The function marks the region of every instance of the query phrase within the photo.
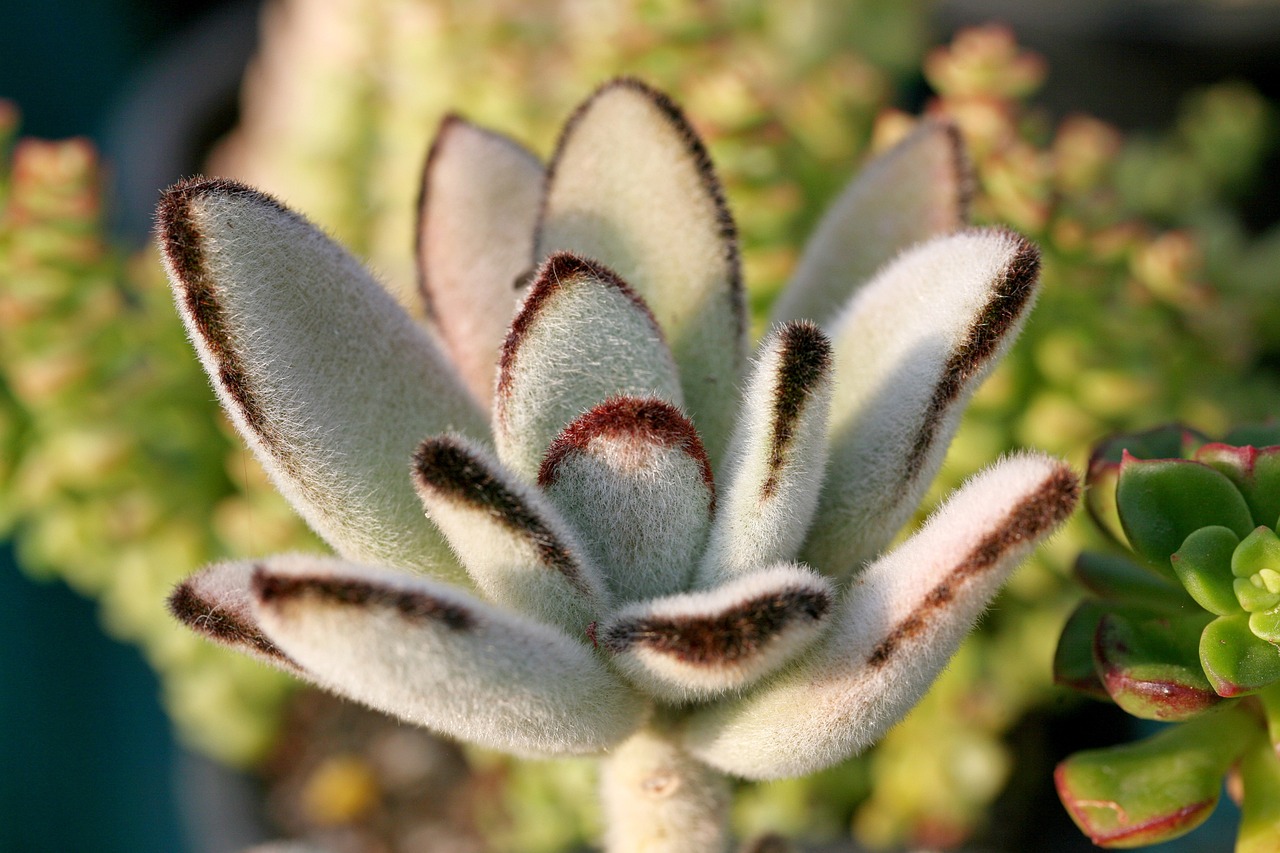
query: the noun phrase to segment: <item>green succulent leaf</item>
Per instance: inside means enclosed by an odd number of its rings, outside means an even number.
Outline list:
[[[1054,776],[1059,796],[1076,824],[1097,845],[1110,848],[1129,848],[1157,843],[1183,835],[1203,822],[1217,805],[1223,775],[1256,735],[1257,728],[1243,708],[1231,707],[1161,731],[1138,743],[1079,753],[1058,765]]]
[[[1223,442],[1232,445],[1243,446],[1248,445],[1260,448],[1268,448],[1280,445],[1280,421],[1254,424],[1242,425],[1234,428],[1223,438]]]
[[[1141,459],[1173,459],[1191,455],[1192,449],[1207,438],[1179,424],[1169,424],[1138,433],[1116,435],[1098,444],[1093,451],[1087,470],[1085,499],[1086,509],[1099,527],[1121,544],[1129,544],[1121,524],[1116,503],[1116,495],[1121,463],[1125,453]]]
[[[1185,589],[1200,606],[1217,615],[1223,616],[1238,613],[1240,606],[1233,588],[1234,577],[1231,570],[1232,556],[1241,539],[1229,528],[1215,525],[1198,529],[1188,536],[1181,547],[1172,557],[1171,563],[1175,573]]]
[[[1136,551],[1172,576],[1169,557],[1176,552],[1191,533],[1204,526],[1219,525],[1228,527],[1243,539],[1253,527],[1252,516],[1242,494],[1225,475],[1207,465],[1191,461],[1174,459],[1142,460],[1127,454],[1121,464],[1117,487],[1117,507],[1126,536]]]
[[[1204,674],[1198,659],[1199,641],[1210,615],[1204,613],[1178,618],[1163,617],[1143,618],[1110,611],[1100,618],[1093,645],[1093,654],[1099,677],[1111,698],[1125,711],[1140,718],[1164,721],[1180,721],[1201,715],[1220,701]]]
[[[1074,576],[1086,589],[1103,599],[1136,603],[1152,608],[1178,610],[1185,608],[1188,603],[1185,591],[1148,568],[1123,556],[1096,552],[1082,552],[1073,567]]]
[[[1241,821],[1234,853],[1272,853],[1280,848],[1280,758],[1269,743],[1261,742],[1245,752],[1240,765],[1240,774],[1244,792]]]
[[[1280,609],[1267,611],[1251,613],[1249,617],[1249,626],[1252,633],[1259,638],[1269,643],[1280,645]]]
[[[1196,453],[1196,460],[1207,464],[1226,475],[1237,487],[1246,499],[1256,524],[1275,525],[1280,514],[1280,446],[1258,448],[1250,445],[1236,446],[1223,443],[1212,443],[1203,446]]]
[[[1280,648],[1256,636],[1250,628],[1248,614],[1218,617],[1205,628],[1200,641],[1201,664],[1215,691],[1222,697],[1234,697],[1254,693],[1266,686],[1280,680]]]
[[[1110,611],[1108,607],[1097,601],[1085,600],[1078,605],[1066,622],[1060,635],[1053,662],[1053,677],[1056,684],[1076,690],[1098,699],[1109,699],[1107,691],[1097,673],[1093,658],[1093,640],[1103,616]]]
[[[1280,750],[1280,681],[1262,689],[1256,694],[1263,710],[1264,717],[1270,742],[1275,749]]]

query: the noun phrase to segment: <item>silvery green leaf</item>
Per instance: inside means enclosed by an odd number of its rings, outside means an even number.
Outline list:
[[[547,259],[515,319],[502,350],[494,413],[494,432],[500,459],[515,472],[531,480],[535,476],[549,445],[574,418],[613,395],[655,396],[679,405],[682,400],[676,369],[661,332],[645,303],[609,269],[573,255],[562,253]]]
[[[825,335],[811,322],[793,322],[781,327],[763,344],[745,393],[743,406],[727,466],[727,481],[700,570],[703,586],[779,561],[796,558],[817,504],[827,454],[827,417],[831,391],[831,346]]]
[[[704,147],[679,109],[666,96],[633,79],[618,79],[601,87],[568,121],[550,165],[543,217],[537,231],[536,256],[542,258],[562,249],[594,258],[614,269],[651,307],[676,358],[688,408],[714,463],[718,464],[733,426],[740,377],[746,363],[747,329],[735,227]]]
[[[830,582],[803,566],[784,563],[744,574],[710,591],[685,593],[634,603],[611,616],[597,631],[600,646],[612,655],[615,664],[631,681],[649,693],[674,702],[702,699],[741,689],[784,666],[818,636],[831,609],[833,594]]]
[[[703,551],[715,504],[715,490],[709,461],[692,423],[670,404],[653,398],[614,397],[571,422],[551,446],[539,471],[538,483],[578,533],[589,557],[602,571],[618,604],[671,593],[688,588],[696,564]]]
[[[965,225],[973,182],[972,168],[957,127],[946,120],[925,119],[909,136],[865,165],[828,210],[805,249],[794,275],[779,297],[771,315],[774,322],[806,318],[826,324],[855,291],[898,254],[916,243],[955,231]]]
[[[530,271],[535,227],[543,190],[544,170],[537,158],[512,140],[452,115],[443,120],[426,160],[419,202],[416,250],[420,286],[432,324],[475,398],[487,408],[492,396],[499,350],[519,300],[518,278]]]
[[[608,592],[598,571],[588,562],[576,536],[541,492],[505,469],[481,447],[458,436],[440,436],[425,440],[414,456],[413,477],[429,518],[440,528],[481,591],[491,601],[564,628],[572,635],[579,635],[601,615],[608,602]]]
[[[970,395],[1015,339],[1037,294],[1039,251],[1022,237],[1002,229],[973,229],[935,239],[904,252],[854,297],[829,329],[834,343],[834,388],[832,393],[830,458],[819,507],[801,559],[821,570],[842,577],[879,553],[913,512],[940,465]]]
[[[259,561],[252,573],[253,606],[263,631],[316,682],[330,690],[417,725],[488,747],[520,754],[593,753],[620,741],[638,725],[645,703],[605,667],[589,646],[554,628],[490,606],[453,587],[406,574],[327,558],[293,555]]]
[[[269,197],[233,181],[192,179],[168,190],[157,214],[159,236],[176,300],[191,338],[225,408],[278,487],[315,530],[345,557],[463,578],[439,532],[425,520],[406,472],[412,453],[424,435],[449,430],[485,436],[484,420],[454,371],[434,344],[353,257],[304,219]]]
[[[738,699],[726,699],[693,712],[687,720],[685,743],[696,757],[728,773],[749,778],[777,778],[807,774],[832,765],[869,746],[910,710],[931,684],[1007,576],[1037,544],[1071,514],[1079,495],[1078,478],[1062,463],[1037,453],[1010,456],[970,480],[938,509],[919,532],[870,566],[847,592],[819,646],[797,664]]]

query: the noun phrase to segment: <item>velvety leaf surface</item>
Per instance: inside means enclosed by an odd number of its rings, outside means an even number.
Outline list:
[[[589,98],[568,121],[550,165],[542,216],[536,238],[536,257],[542,259],[557,251],[569,251],[597,260],[615,270],[650,305],[674,354],[689,411],[717,467],[732,429],[747,352],[746,319],[735,228],[709,158],[700,140],[677,106],[664,95],[633,79],[624,78],[607,83]]]
[[[773,322],[800,319],[828,322],[855,291],[898,254],[914,244],[960,229],[965,223],[974,177],[958,128],[946,120],[925,119],[910,135],[863,167],[827,211],[807,245],[791,280],[781,293],[772,313]]]
[[[1128,848],[1153,844],[1183,835],[1203,822],[1217,805],[1223,775],[1258,731],[1247,714],[1233,707],[1167,728],[1142,742],[1078,753],[1058,765],[1054,776],[1059,795],[1075,823],[1096,845],[1112,848]]]

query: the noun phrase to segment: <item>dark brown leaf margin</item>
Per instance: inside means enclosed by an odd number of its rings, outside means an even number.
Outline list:
[[[198,588],[198,574],[178,584],[166,600],[167,609],[172,616],[191,630],[215,642],[252,655],[294,673],[300,673],[304,670],[268,638],[249,616],[201,594]]]
[[[822,620],[830,610],[832,600],[829,590],[797,585],[748,598],[713,614],[680,617],[652,615],[621,619],[605,627],[600,633],[600,645],[613,654],[625,653],[636,647],[646,648],[661,654],[670,655],[687,664],[698,666],[731,665],[755,655],[775,637],[796,623],[813,623]]]
[[[761,499],[768,499],[776,492],[778,480],[795,437],[794,433],[804,409],[811,398],[813,392],[830,374],[832,366],[832,344],[817,325],[809,321],[793,321],[785,324],[777,333],[780,340],[779,364],[773,389],[770,443],[766,477],[761,487]]]
[[[677,448],[685,452],[699,467],[701,477],[710,494],[709,512],[714,512],[716,498],[714,479],[709,459],[694,425],[673,405],[660,399],[621,396],[611,398],[572,421],[551,444],[540,466],[537,482],[543,489],[555,483],[564,460],[573,453],[585,453],[593,439],[614,437],[635,437],[658,446]]]
[[[285,575],[272,573],[264,564],[254,567],[251,583],[253,594],[263,606],[275,607],[291,601],[311,599],[350,607],[387,609],[410,621],[437,622],[454,631],[463,632],[475,629],[478,617],[464,606],[419,590],[401,589],[358,578],[322,575]]]
[[[534,233],[535,253],[541,244],[547,213],[547,203],[562,157],[576,128],[601,98],[617,90],[631,91],[646,99],[671,127],[691,160],[707,195],[712,200],[718,232],[724,249],[724,260],[729,269],[729,283],[738,339],[745,335],[747,326],[746,306],[737,229],[714,166],[703,142],[678,105],[666,94],[635,77],[621,76],[604,83],[576,108],[564,125],[547,168],[546,186]]]
[[[425,440],[413,456],[413,478],[420,491],[430,490],[477,509],[510,530],[521,535],[533,544],[543,562],[560,573],[575,590],[585,596],[590,596],[591,592],[583,577],[582,567],[571,549],[561,541],[542,517],[490,470],[489,466],[455,437],[440,436]]]
[[[868,655],[867,664],[874,668],[882,667],[892,659],[901,647],[926,629],[936,614],[945,609],[966,583],[994,568],[1009,551],[1023,544],[1034,541],[1050,532],[1071,515],[1079,499],[1081,490],[1079,478],[1067,465],[1059,463],[1038,488],[1013,507],[1002,521],[954,565],[946,578],[941,581],[919,602],[914,611],[891,629],[887,635]]]

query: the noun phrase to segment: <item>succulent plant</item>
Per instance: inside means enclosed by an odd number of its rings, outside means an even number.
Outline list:
[[[1088,509],[1101,527],[1131,549],[1126,557],[1085,552],[1076,565],[1076,576],[1094,596],[1082,603],[1064,627],[1055,663],[1055,679],[1064,684],[1111,701],[1138,718],[1178,723],[1139,743],[1077,754],[1059,765],[1055,776],[1061,798],[1079,827],[1097,844],[1109,847],[1138,847],[1181,835],[1204,821],[1216,806],[1224,775],[1236,770],[1244,813],[1237,851],[1274,850],[1280,838],[1273,815],[1280,770],[1280,631],[1280,541],[1275,532],[1280,514],[1280,428],[1240,428],[1218,443],[1179,425],[1107,440],[1097,448],[1089,465]]]
[[[418,268],[431,330],[418,326],[350,255],[276,200],[235,181],[194,179],[168,190],[159,210],[159,237],[181,315],[226,410],[284,494],[340,556],[292,555],[210,565],[174,590],[170,608],[189,627],[339,693],[448,735],[520,755],[607,754],[601,780],[611,849],[711,850],[725,846],[726,777],[775,778],[814,772],[868,746],[919,699],[1010,570],[1073,510],[1079,484],[1068,466],[1035,452],[1010,455],[964,485],[906,542],[885,550],[936,473],[965,402],[1015,337],[1035,298],[1039,259],[1035,247],[1009,230],[962,228],[968,175],[959,135],[945,122],[929,122],[862,173],[824,218],[751,365],[734,226],[702,143],[669,98],[630,78],[604,85],[572,115],[546,168],[517,143],[454,117],[444,122],[428,159],[419,206]]]

